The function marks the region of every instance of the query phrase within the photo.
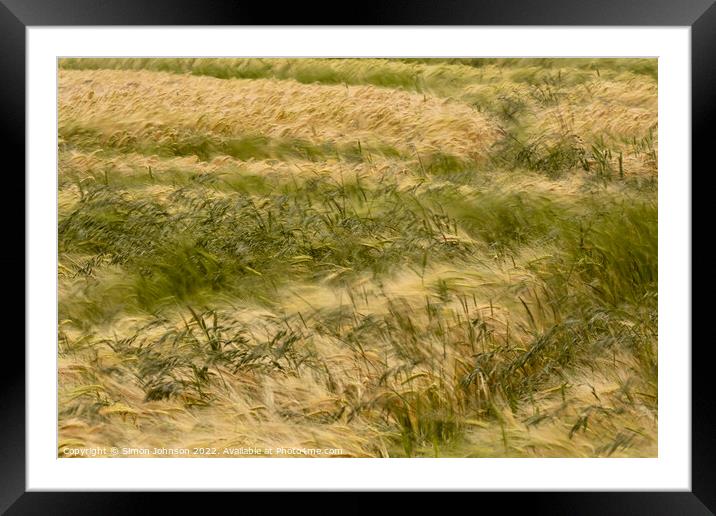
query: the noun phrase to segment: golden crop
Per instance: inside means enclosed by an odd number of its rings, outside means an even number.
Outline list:
[[[342,457],[454,456],[459,457],[637,457],[657,454],[657,87],[653,60],[479,60],[279,59],[61,59],[58,80],[59,450],[110,447],[133,449],[132,456],[152,455],[151,449],[216,449],[215,456],[255,455],[255,450],[329,450]]]

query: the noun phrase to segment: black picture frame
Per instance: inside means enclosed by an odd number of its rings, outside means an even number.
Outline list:
[[[102,0],[0,0],[0,116],[3,145],[19,158],[14,168],[6,165],[5,175],[14,174],[16,203],[3,203],[3,221],[14,221],[4,229],[6,242],[24,242],[0,256],[3,266],[25,271],[25,225],[17,223],[19,209],[25,210],[24,181],[25,118],[25,88],[26,28],[33,26],[132,25],[462,25],[691,26],[692,92],[692,169],[713,167],[713,160],[709,160],[710,126],[716,118],[716,7],[713,0],[547,0],[540,1],[496,0],[467,0],[369,2],[346,8],[350,15],[340,15],[336,3],[286,4],[205,0]],[[512,509],[553,514],[713,514],[716,510],[716,430],[709,339],[692,345],[692,488],[691,492],[471,493]],[[150,511],[152,499],[161,496],[163,512],[192,507],[190,496],[180,493],[148,494],[131,493],[25,492],[25,352],[18,340],[7,338],[3,357],[10,363],[0,376],[0,512],[11,514],[130,514]],[[18,273],[8,288],[26,298]],[[351,508],[373,510],[373,506],[352,501]],[[692,253],[692,266],[707,256]],[[211,498],[214,504],[236,494],[221,494],[221,500]]]

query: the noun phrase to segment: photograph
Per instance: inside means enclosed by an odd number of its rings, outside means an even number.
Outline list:
[[[658,458],[658,59],[654,57],[410,57],[80,57],[57,57],[57,458],[548,458]]]

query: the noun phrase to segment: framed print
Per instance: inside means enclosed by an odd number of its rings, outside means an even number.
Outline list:
[[[713,428],[706,349],[691,337],[692,171],[706,160],[706,126],[713,114],[715,8],[708,1],[679,6],[640,3],[451,4],[371,7],[346,22],[232,4],[170,4],[3,2],[3,108],[8,152],[23,157],[25,198],[24,261],[11,253],[7,272],[25,267],[25,349],[12,345],[5,378],[2,508],[10,514],[142,511],[131,491],[220,491],[471,491],[483,496],[515,496],[530,509],[552,513],[709,514],[713,509]]]

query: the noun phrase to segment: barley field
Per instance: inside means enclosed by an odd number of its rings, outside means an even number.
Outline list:
[[[98,449],[101,456],[166,456],[186,449],[189,456],[481,457],[655,457],[657,452],[657,66],[655,59],[185,59],[60,59],[58,75],[58,457],[84,456],[82,450]]]

